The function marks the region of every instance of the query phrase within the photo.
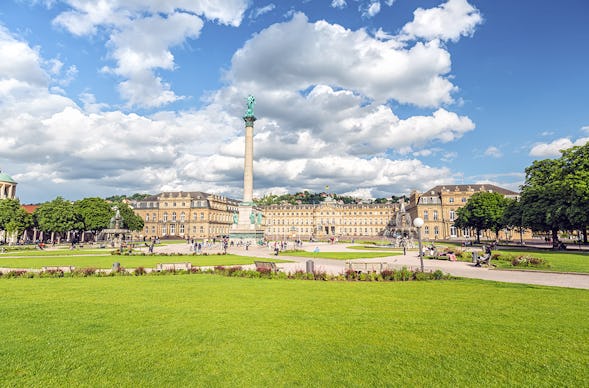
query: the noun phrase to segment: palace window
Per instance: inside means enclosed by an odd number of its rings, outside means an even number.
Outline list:
[[[162,228],[162,235],[166,235],[167,231],[166,225],[163,225]]]
[[[434,235],[437,237],[439,233],[439,228],[438,226],[434,226]]]
[[[156,213],[152,213],[152,220],[153,222],[157,222],[157,218]]]
[[[451,226],[450,229],[450,233],[451,237],[457,237],[457,228],[453,226]]]
[[[429,217],[428,211],[426,210],[424,210],[423,215],[423,217],[424,221],[428,221]]]
[[[429,235],[429,226],[425,225],[427,226],[424,226],[424,233],[427,235]]]
[[[455,211],[451,210],[450,209],[449,214],[450,220],[453,221],[455,220]]]
[[[170,227],[170,234],[173,235],[174,235],[176,230],[175,225],[176,224],[171,224]]]
[[[173,212],[172,215],[172,221],[176,221],[176,212]]]
[[[163,217],[163,221],[166,222],[167,222],[168,218],[168,216],[167,212],[164,212]]]
[[[184,234],[185,229],[184,224],[180,224],[179,231],[180,234]]]
[[[438,220],[438,212],[439,211],[435,210],[433,212],[433,219],[434,221]]]
[[[454,203],[454,197],[449,197],[449,203]]]
[[[150,216],[149,218],[149,214],[146,214],[145,219],[146,222],[149,222]]]
[[[183,212],[181,212],[180,219],[181,222],[184,222],[185,220],[185,213]]]

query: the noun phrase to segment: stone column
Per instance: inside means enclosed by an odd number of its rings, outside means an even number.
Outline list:
[[[245,126],[245,146],[244,169],[244,185],[243,202],[248,204],[252,202],[253,198],[253,137],[254,121],[256,120],[255,116],[244,116]]]

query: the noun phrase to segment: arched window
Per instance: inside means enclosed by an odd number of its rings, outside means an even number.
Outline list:
[[[166,222],[167,222],[168,218],[168,216],[167,212],[164,212],[163,215],[163,221]]]
[[[180,219],[181,222],[184,222],[185,220],[185,213],[183,212],[181,212]]]
[[[176,212],[173,212],[172,215],[172,221],[176,221]]]

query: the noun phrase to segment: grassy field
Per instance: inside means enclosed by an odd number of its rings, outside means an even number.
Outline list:
[[[298,257],[319,258],[342,260],[348,260],[364,258],[373,258],[393,256],[402,254],[402,252],[334,252],[322,252],[322,251],[315,253],[316,252],[298,251],[288,251],[281,253],[281,255]]]
[[[524,270],[528,269],[537,270],[571,272],[589,273],[589,253],[582,253],[555,251],[547,251],[527,250],[523,251],[509,250],[492,251],[504,257],[530,256],[544,259],[550,265],[547,267],[513,267],[509,261],[493,260],[493,263],[499,268]]]
[[[470,280],[402,283],[375,283],[296,281],[227,278],[211,275],[182,276],[42,279],[0,279],[0,331],[3,337],[0,347],[0,385],[7,386],[444,386],[586,386],[589,379],[589,319],[589,292],[585,290],[506,284]]]
[[[191,262],[193,266],[240,265],[253,264],[257,258],[234,255],[208,255],[158,256],[138,256],[112,255],[95,256],[90,255],[78,256],[52,256],[30,257],[4,257],[0,256],[0,267],[15,268],[40,268],[44,266],[73,266],[77,268],[111,268],[114,262],[119,262],[122,267],[129,268],[135,268],[140,266],[153,268],[158,263],[166,263]],[[266,261],[285,262],[285,260],[273,259],[263,259]]]

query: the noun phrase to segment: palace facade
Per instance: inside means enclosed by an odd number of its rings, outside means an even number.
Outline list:
[[[159,194],[151,196],[139,201],[131,201],[129,204],[137,215],[144,219],[144,228],[142,232],[138,233],[140,238],[161,237],[192,238],[211,238],[228,235],[233,221],[233,216],[237,211],[239,202],[222,196],[200,192],[164,192]]]
[[[419,217],[425,221],[422,230],[424,239],[429,240],[465,239],[476,238],[476,232],[468,228],[459,229],[453,225],[457,215],[457,210],[465,205],[473,194],[480,192],[496,192],[508,198],[517,199],[520,195],[513,191],[489,184],[472,184],[470,185],[452,185],[436,186],[422,193],[415,191],[411,192],[409,203],[406,208],[412,219]],[[512,236],[510,231],[500,230],[499,239],[511,240],[520,236]],[[496,238],[494,232],[487,230],[481,232],[481,238],[492,239]]]
[[[345,204],[334,201],[331,197],[327,197],[321,204],[277,205],[264,206],[265,230],[265,237],[272,240],[291,239],[308,240],[312,238],[321,239],[337,238],[370,237],[382,236],[386,228],[394,218],[399,207],[399,203],[369,204]]]

